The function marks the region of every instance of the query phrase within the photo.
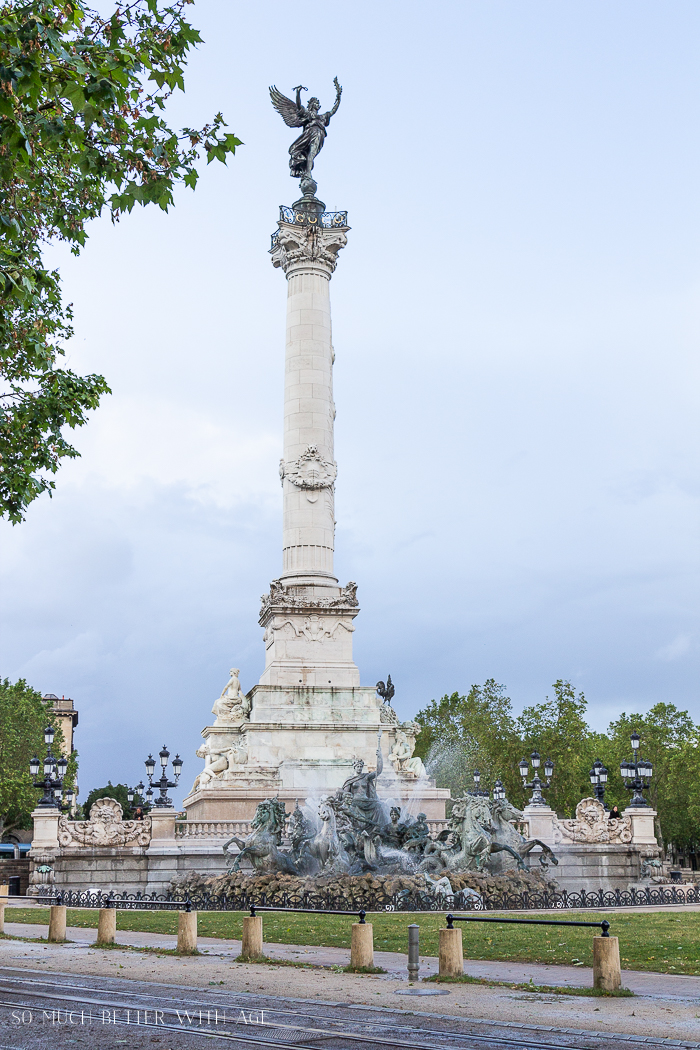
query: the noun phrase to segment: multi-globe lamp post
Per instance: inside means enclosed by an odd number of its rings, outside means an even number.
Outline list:
[[[168,789],[177,787],[183,764],[178,753],[172,762],[173,772],[176,781],[170,781],[166,774],[166,770],[170,754],[165,745],[159,754],[162,771],[160,779],[154,782],[161,795],[155,799],[155,806],[159,808],[172,808],[173,803],[167,794]],[[154,778],[156,762],[150,753],[145,762],[149,783],[149,789],[146,794],[150,806],[153,795]]]
[[[533,777],[531,783],[526,783],[529,772],[529,763],[524,757],[518,765],[524,788],[533,792],[528,804],[531,806],[535,805],[546,806],[547,803],[542,793],[543,784],[538,772],[541,764],[541,757],[537,751],[532,751],[530,758],[533,770]],[[548,758],[544,763],[545,786],[549,787],[554,771],[554,763]]]
[[[650,807],[643,795],[642,791],[649,788],[651,779],[653,775],[653,769],[652,762],[639,758],[640,736],[634,731],[630,738],[633,755],[631,763],[623,759],[620,765],[620,773],[627,789],[633,792],[633,796],[629,803],[629,807]]]
[[[43,779],[38,780],[42,765],[41,760],[35,756],[30,760],[29,768],[35,787],[43,790],[43,796],[38,803],[39,807],[64,809],[64,801],[67,812],[71,809],[74,797],[74,791],[69,787],[64,790],[63,785],[68,765],[67,759],[63,756],[56,758],[53,754],[51,747],[54,740],[55,732],[52,726],[47,726],[44,730],[44,741],[47,748],[45,757],[43,761]]]
[[[136,795],[143,801],[136,804],[141,806],[144,814],[150,811],[152,805],[153,791],[150,787],[144,795],[145,787],[142,781],[133,788],[128,788],[127,797],[131,811],[134,812],[134,799]]]
[[[595,798],[602,803],[606,811],[609,807],[605,803],[605,789],[608,778],[608,770],[598,758],[593,765],[589,773],[589,779],[595,791]]]

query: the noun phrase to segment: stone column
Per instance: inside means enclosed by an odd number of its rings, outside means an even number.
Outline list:
[[[280,467],[284,507],[282,585],[311,587],[321,597],[330,585],[333,596],[338,582],[334,575],[334,483],[337,470],[334,458],[334,417],[332,370],[334,355],[332,343],[329,283],[337,262],[337,252],[347,244],[346,227],[327,229],[321,226],[280,221],[276,242],[272,250],[273,265],[284,270],[287,280],[287,311],[284,404],[284,452]]]
[[[333,350],[331,328],[329,283],[337,263],[337,254],[347,243],[346,213],[324,213],[324,204],[312,197],[304,202],[308,210],[283,208],[271,251],[273,265],[283,271],[287,279],[287,316],[284,399],[284,454],[279,467],[283,490],[283,571],[264,598],[259,622],[265,628],[266,666],[260,682],[261,686],[357,688],[360,684],[359,672],[352,659],[352,621],[359,611],[353,583],[341,589],[334,574],[334,485],[337,471],[334,454]]]

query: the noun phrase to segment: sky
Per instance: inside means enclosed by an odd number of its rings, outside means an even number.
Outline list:
[[[281,455],[285,301],[284,277],[266,255],[281,205],[298,198],[286,155],[293,135],[269,104],[270,83],[288,94],[302,82],[330,108],[335,74],[345,91],[314,173],[328,210],[347,209],[352,229],[331,284],[335,352],[337,576],[359,584],[354,653],[365,685],[392,674],[397,712],[407,718],[435,698],[493,677],[505,686],[516,710],[543,700],[559,677],[586,693],[591,724],[601,730],[622,711],[645,711],[657,701],[674,702],[700,720],[698,383],[700,10],[696,2],[504,0],[329,2],[242,4],[228,0],[198,0],[190,16],[205,40],[190,61],[185,94],[173,100],[169,116],[176,126],[202,124],[219,109],[244,144],[227,164],[206,167],[196,191],[180,190],[171,214],[142,209],[113,226],[107,217],[95,222],[79,259],[54,246],[46,257],[61,268],[66,299],[74,304],[76,334],[66,350],[70,368],[106,375],[113,392],[74,439],[82,457],[60,469],[55,497],[36,500],[21,526],[0,525],[0,674],[76,701],[81,796],[108,781],[133,784],[145,775],[143,760],[165,744],[184,758],[183,790],[202,766],[193,753],[231,666],[240,667],[244,690],[256,683],[265,663],[258,600],[281,570]]]

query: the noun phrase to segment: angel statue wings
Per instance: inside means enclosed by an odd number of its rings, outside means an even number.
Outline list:
[[[302,134],[293,142],[289,149],[290,159],[290,175],[295,178],[309,177],[314,165],[314,160],[322,148],[327,134],[326,129],[340,104],[342,89],[336,76],[334,82],[336,89],[336,99],[332,108],[326,113],[320,113],[320,101],[314,97],[310,98],[306,106],[301,103],[301,92],[309,90],[301,86],[296,86],[296,100],[292,101],[284,95],[274,86],[269,89],[273,106],[289,127],[303,128]]]

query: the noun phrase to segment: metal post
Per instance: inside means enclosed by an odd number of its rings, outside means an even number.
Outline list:
[[[420,965],[419,958],[419,925],[414,923],[408,926],[408,977],[410,983],[418,979]]]

